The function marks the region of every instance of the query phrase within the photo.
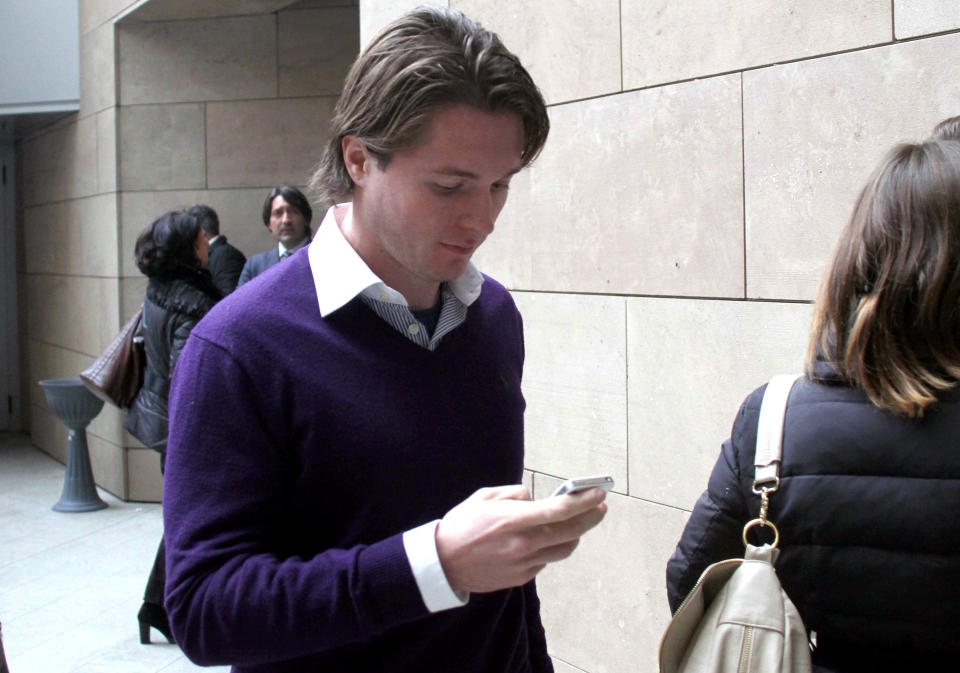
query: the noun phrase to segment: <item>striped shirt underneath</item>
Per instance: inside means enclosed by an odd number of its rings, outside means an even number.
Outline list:
[[[426,327],[417,319],[406,305],[380,301],[365,292],[361,294],[362,301],[368,306],[383,320],[414,343],[431,351],[436,350],[442,337],[466,321],[467,306],[462,303],[444,283],[441,289],[441,311],[436,327],[431,338]]]

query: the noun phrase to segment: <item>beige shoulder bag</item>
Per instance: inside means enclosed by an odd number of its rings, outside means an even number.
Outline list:
[[[809,641],[805,627],[795,607],[780,585],[773,566],[778,556],[779,531],[767,517],[769,497],[779,486],[779,467],[782,451],[783,424],[789,393],[799,376],[783,375],[772,378],[765,391],[758,424],[754,490],[761,498],[760,517],[747,523],[742,533],[746,549],[745,558],[721,561],[708,567],[675,613],[661,641],[659,657],[661,673],[809,673],[811,669]],[[747,534],[753,526],[770,527],[774,535],[774,543],[756,547],[747,542]]]

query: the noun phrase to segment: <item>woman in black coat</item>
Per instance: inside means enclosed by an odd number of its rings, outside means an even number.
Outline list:
[[[145,348],[147,361],[143,385],[125,420],[125,428],[146,446],[159,451],[163,471],[168,432],[168,393],[175,365],[192,329],[222,295],[205,269],[209,244],[194,216],[181,211],[167,213],[156,220],[138,237],[135,250],[137,266],[149,279],[142,315]],[[138,615],[141,643],[150,643],[150,626],[160,631],[172,642],[172,638],[163,601],[165,576],[164,545],[162,538],[145,592],[143,604]]]
[[[816,305],[805,377],[791,392],[785,421],[779,489],[771,495],[769,517],[780,531],[778,576],[814,637],[813,670],[842,673],[956,669],[960,648],[960,282],[960,142],[937,141],[896,147],[883,161],[862,193],[840,241]],[[668,598],[674,611],[709,563],[743,555],[741,533],[745,524],[758,516],[760,497],[753,492],[754,456],[762,387],[744,400],[706,489],[697,503],[667,568]]]

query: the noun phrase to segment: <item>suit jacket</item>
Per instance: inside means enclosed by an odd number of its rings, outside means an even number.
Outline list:
[[[246,260],[239,278],[238,286],[242,285],[253,278],[262,273],[279,262],[279,248],[275,246],[269,250],[252,256]]]
[[[213,279],[214,283],[224,296],[232,292],[237,287],[239,278],[247,258],[236,248],[228,243],[226,236],[220,235],[209,247],[207,267]]]

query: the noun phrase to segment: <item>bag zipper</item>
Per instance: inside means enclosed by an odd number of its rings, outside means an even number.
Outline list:
[[[738,673],[748,673],[750,658],[752,651],[752,643],[755,627],[751,626],[746,626],[745,628],[743,644],[741,652],[740,661],[737,669]]]

